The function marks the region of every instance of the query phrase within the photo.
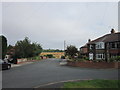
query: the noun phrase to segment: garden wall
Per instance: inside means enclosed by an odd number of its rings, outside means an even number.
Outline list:
[[[17,59],[17,64],[24,62],[28,61],[26,60],[28,59]]]
[[[28,60],[25,58],[26,59],[22,58],[24,59],[17,59],[16,63],[13,64],[18,64],[28,62],[32,62],[37,61],[39,60]]]
[[[70,61],[66,64],[69,66],[81,67],[86,68],[97,68],[101,69],[110,68],[120,68],[120,62],[108,62],[110,63],[104,62],[76,62]]]

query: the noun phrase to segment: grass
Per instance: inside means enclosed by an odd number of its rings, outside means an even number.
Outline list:
[[[64,88],[118,88],[119,85],[120,87],[120,80],[81,80],[83,81],[75,82],[68,82],[64,83],[63,89]]]

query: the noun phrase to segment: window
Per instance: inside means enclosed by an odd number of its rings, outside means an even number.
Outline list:
[[[120,48],[120,42],[117,42],[117,46],[116,44],[117,48]]]
[[[96,59],[104,59],[104,54],[96,54]]]
[[[111,49],[120,48],[120,42],[110,42],[109,45],[109,49]]]
[[[114,41],[111,45],[111,48],[115,48],[115,44]]]
[[[96,45],[96,49],[104,49],[104,42],[97,42]]]
[[[93,45],[90,45],[90,49],[93,49]]]
[[[98,45],[96,45],[96,49],[100,48],[100,46]]]

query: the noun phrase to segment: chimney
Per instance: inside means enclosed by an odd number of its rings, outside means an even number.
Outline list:
[[[113,33],[115,33],[115,31],[112,27],[111,31],[111,35]]]
[[[91,42],[91,39],[88,39],[88,42]]]

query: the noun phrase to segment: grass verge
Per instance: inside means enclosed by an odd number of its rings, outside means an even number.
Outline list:
[[[83,81],[75,82],[68,82],[64,83],[63,89],[64,88],[118,88],[120,85],[120,80],[81,80]]]

